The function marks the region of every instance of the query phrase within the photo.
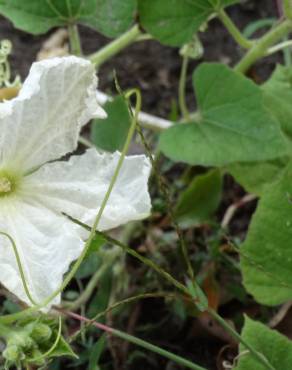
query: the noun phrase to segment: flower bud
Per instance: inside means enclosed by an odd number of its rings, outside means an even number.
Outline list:
[[[21,349],[25,350],[29,350],[30,349],[34,346],[34,342],[30,336],[24,331],[14,331],[16,332],[12,332],[7,342],[7,347],[14,346],[14,345]]]
[[[39,323],[35,325],[31,333],[31,338],[37,343],[43,343],[47,341],[51,338],[52,334],[52,330],[48,325],[41,323]]]
[[[22,357],[22,353],[20,349],[21,348],[16,345],[10,345],[6,347],[6,348],[3,352],[3,358],[9,362],[14,364],[18,362],[21,358]]]

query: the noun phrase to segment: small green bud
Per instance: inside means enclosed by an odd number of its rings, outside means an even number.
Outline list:
[[[180,52],[179,52],[182,57],[187,57],[193,59],[199,59],[203,56],[204,52],[204,49],[202,44],[197,34],[195,34],[192,39],[192,41],[187,44],[183,45],[180,50]]]
[[[52,334],[52,330],[48,325],[41,323],[39,323],[35,325],[31,333],[31,336],[33,340],[37,343],[43,343],[47,341],[51,338]]]
[[[31,349],[35,344],[31,337],[24,331],[15,331],[10,334],[7,342],[7,346],[12,346],[14,345],[22,349],[27,350]]]
[[[20,349],[17,345],[10,345],[6,347],[6,348],[3,352],[3,358],[7,360],[9,362],[14,364],[18,362],[22,357],[23,355]]]
[[[29,361],[36,366],[40,367],[44,365],[46,361],[45,358],[42,357],[42,353],[38,348],[34,348],[32,351],[30,356],[29,357]]]

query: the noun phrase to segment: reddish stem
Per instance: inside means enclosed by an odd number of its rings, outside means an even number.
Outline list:
[[[276,0],[276,4],[278,12],[280,18],[282,18],[284,13],[283,12],[283,5],[282,0]]]
[[[64,310],[60,308],[54,307],[54,309],[60,312],[69,317],[71,317],[81,322],[84,322],[89,323],[95,327],[109,333],[111,333],[113,332],[113,328],[89,319],[85,317],[78,314],[74,313],[73,312]]]

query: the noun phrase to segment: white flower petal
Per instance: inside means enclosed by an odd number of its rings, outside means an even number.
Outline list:
[[[1,201],[1,214],[6,216],[0,218],[0,231],[4,231],[10,235],[15,241],[24,271],[25,276],[32,298],[38,303],[40,303],[60,287],[64,274],[68,269],[71,262],[79,257],[84,244],[77,233],[77,227],[64,216],[60,216],[45,208],[26,199],[21,200],[17,199],[13,200]],[[31,304],[24,290],[16,260],[11,244],[5,236],[0,236],[1,253],[0,264],[0,281],[4,286],[18,297],[29,305]],[[47,309],[53,304],[59,304],[60,300],[60,295],[50,303]]]
[[[91,149],[81,156],[72,156],[68,162],[59,162],[46,164],[34,173],[25,177],[22,190],[29,197],[33,197],[50,209],[65,213],[85,223],[92,224],[108,188],[120,156],[118,152],[112,154],[98,153],[95,149]],[[99,224],[98,229],[105,230],[113,228],[133,220],[143,219],[149,215],[151,207],[151,203],[148,191],[148,180],[150,172],[150,163],[144,155],[126,157],[116,183],[114,187]]]
[[[26,172],[48,161],[54,160],[76,149],[78,137],[81,126],[88,122],[93,117],[105,115],[96,98],[96,89],[97,81],[94,68],[89,61],[71,56],[62,58],[55,58],[34,63],[18,97],[14,99],[0,104],[0,167],[15,168],[19,171]]]

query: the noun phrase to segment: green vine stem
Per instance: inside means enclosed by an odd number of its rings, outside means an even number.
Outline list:
[[[174,214],[170,195],[168,187],[164,179],[160,174],[157,168],[157,161],[152,157],[151,150],[145,138],[141,128],[139,122],[137,122],[137,130],[140,136],[143,145],[145,149],[152,166],[152,170],[154,175],[155,175],[159,191],[160,191],[164,198],[166,202],[171,222],[174,227],[176,233],[178,237],[179,243],[183,258],[184,259],[189,276],[194,285],[197,285],[195,280],[195,276],[191,262],[189,257],[188,250],[187,246],[185,242],[184,236],[175,218]]]
[[[79,33],[78,28],[79,27],[75,24],[69,24],[68,27],[68,29],[70,44],[71,53],[77,56],[81,56],[82,54],[82,50]]]
[[[27,284],[24,271],[22,265],[19,253],[18,254],[18,250],[14,240],[10,235],[4,232],[0,231],[0,235],[2,235],[6,237],[9,241],[11,245],[16,259],[17,265],[20,275],[24,290],[29,300],[33,306],[36,306],[37,304],[31,295]]]
[[[234,68],[236,72],[244,73],[259,59],[265,56],[268,51],[268,49],[272,46],[279,40],[286,36],[288,33],[292,31],[292,20],[284,20],[265,34],[262,38],[257,41],[254,45],[246,54],[238,64]]]
[[[146,341],[118,330],[112,328],[103,324],[91,320],[83,316],[65,310],[59,309],[60,312],[69,317],[71,317],[82,322],[86,322],[97,328],[102,330],[112,335],[120,338],[134,344],[158,354],[175,362],[189,369],[196,370],[207,370],[207,369],[195,364],[188,360],[173,353],[163,349]]]
[[[92,277],[87,284],[85,289],[78,298],[78,299],[73,302],[65,302],[64,301],[63,306],[67,309],[74,311],[78,309],[88,301],[96,287],[98,282],[100,279],[108,269],[120,255],[120,250],[115,250],[117,251],[111,251],[111,253],[108,257],[106,261],[103,261],[103,263],[101,267],[94,273]]]
[[[186,103],[186,88],[187,72],[188,68],[189,58],[188,56],[183,56],[182,59],[182,63],[180,76],[179,85],[179,104],[180,110],[184,120],[188,120],[189,118],[189,112]]]
[[[292,1],[290,0],[283,0],[283,10],[285,15],[288,19],[292,19]]]
[[[267,54],[267,55],[271,55],[279,51],[281,51],[291,47],[292,45],[292,40],[287,40],[275,45],[268,49]]]
[[[0,338],[6,338],[11,332],[11,328],[8,326],[1,324],[0,325]]]
[[[105,233],[99,231],[95,231],[95,234],[102,237],[107,242],[112,245],[116,245],[121,248],[126,252],[134,257],[144,264],[152,269],[162,276],[171,284],[188,296],[190,296],[190,292],[189,292],[188,288],[174,278],[166,271],[159,267],[156,263],[149,259],[143,256],[131,248],[119,241],[111,237]],[[72,221],[89,231],[90,227],[80,221],[68,216]]]
[[[97,320],[104,316],[105,316],[110,312],[119,307],[123,305],[129,304],[138,300],[152,298],[163,298],[175,300],[176,299],[181,298],[179,295],[171,293],[167,293],[160,292],[156,293],[144,293],[136,295],[114,303],[106,308],[104,311],[98,313],[92,318],[89,320],[93,321]],[[90,324],[90,322],[88,322],[85,326],[81,328],[71,336],[70,337],[70,343],[72,342],[82,334],[87,328]]]
[[[217,14],[219,18],[231,35],[238,45],[245,49],[249,49],[253,47],[255,41],[251,41],[246,38],[237,27],[233,22],[224,9],[220,9]]]
[[[242,338],[242,336],[235,331],[217,312],[210,308],[209,307],[207,311],[211,317],[215,320],[233,337],[245,347],[256,360],[260,363],[267,369],[272,370],[276,370],[262,354],[258,352]]]
[[[90,56],[89,55],[89,60],[94,64],[97,69],[106,61],[118,53],[126,47],[137,40],[142,33],[141,32],[138,25],[135,25],[128,31],[102,48],[98,51]]]

